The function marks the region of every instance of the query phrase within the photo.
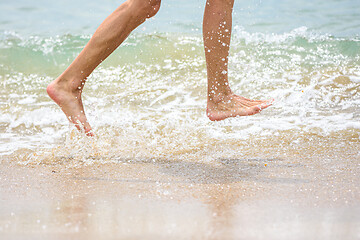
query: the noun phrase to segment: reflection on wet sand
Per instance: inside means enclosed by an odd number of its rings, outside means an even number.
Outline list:
[[[359,206],[359,189],[356,184],[359,180],[359,174],[348,174],[358,170],[357,158],[346,158],[347,164],[354,166],[352,170],[344,169],[343,160],[338,154],[339,159],[331,159],[339,164],[328,167],[327,161],[315,158],[291,159],[218,159],[207,162],[193,162],[176,160],[148,159],[129,161],[119,159],[117,164],[94,165],[71,168],[57,164],[53,165],[49,164],[21,166],[16,164],[3,162],[0,166],[1,179],[0,188],[0,239],[42,239],[64,239],[64,237],[80,239],[290,239],[316,239],[320,238],[333,239],[355,239],[360,236]]]

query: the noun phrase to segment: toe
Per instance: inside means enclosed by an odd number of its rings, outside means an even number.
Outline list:
[[[270,101],[266,101],[261,104],[261,108],[264,109],[272,105],[273,101],[274,100],[268,100]]]
[[[250,115],[253,115],[259,113],[262,109],[260,105],[254,105],[256,106],[249,107],[247,112],[249,116]]]

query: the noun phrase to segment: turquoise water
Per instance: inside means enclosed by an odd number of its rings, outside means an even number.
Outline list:
[[[360,28],[360,3],[356,0],[345,0],[341,1],[335,0],[324,1],[320,0],[308,1],[296,0],[292,1],[280,0],[251,0],[249,1],[235,1],[234,24],[242,26],[247,32],[260,32],[279,33],[288,32],[298,27],[305,26],[310,30],[314,30],[320,33],[333,35],[337,37],[348,37],[359,36]],[[0,18],[0,32],[8,31],[17,33],[23,36],[39,35],[44,36],[52,36],[68,34],[78,35],[91,34],[107,15],[115,9],[122,1],[109,0],[105,1],[97,1],[75,0],[51,1],[40,0],[35,2],[31,2],[23,0],[13,1],[14,2],[0,1],[0,8],[2,12]],[[200,30],[205,0],[185,0],[179,1],[163,0],[161,10],[155,18],[141,27],[136,32],[191,32]]]
[[[243,118],[229,119],[219,123],[211,123],[205,116],[206,73],[201,31],[204,1],[197,0],[163,1],[159,14],[139,27],[120,48],[91,75],[85,87],[84,100],[88,117],[98,135],[95,145],[101,150],[99,155],[107,157],[120,154],[133,158],[137,156],[147,157],[190,153],[199,150],[198,158],[204,158],[209,146],[221,146],[228,149],[227,157],[238,154],[240,149],[246,151],[248,147],[244,142],[249,140],[270,142],[272,137],[289,138],[297,144],[316,136],[322,139],[337,139],[359,143],[360,115],[360,4],[356,1],[236,1],[234,13],[234,27],[230,59],[230,82],[234,91],[246,97],[257,98],[276,98],[275,105],[259,115]],[[0,155],[28,152],[51,151],[60,144],[75,141],[70,137],[68,124],[64,115],[45,93],[46,86],[68,66],[81,50],[102,20],[119,5],[118,1],[103,1],[67,0],[55,2],[42,0],[37,2],[19,1],[10,2],[0,1],[0,32]],[[57,151],[74,156],[73,143],[65,146]],[[87,156],[93,149],[86,149],[81,154]]]

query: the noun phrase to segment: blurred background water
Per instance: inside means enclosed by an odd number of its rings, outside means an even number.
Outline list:
[[[230,58],[230,83],[235,92],[246,97],[264,99],[275,98],[275,105],[256,116],[230,119],[220,122],[211,122],[205,117],[206,95],[206,73],[201,30],[205,0],[164,0],[157,16],[139,27],[89,78],[84,90],[84,100],[88,118],[98,136],[88,145],[88,139],[71,136],[66,117],[45,93],[46,86],[68,66],[81,50],[97,27],[122,1],[107,0],[103,1],[67,0],[59,1],[0,1],[0,145],[0,154],[18,157],[26,152],[25,162],[53,158],[58,159],[75,155],[87,160],[96,156],[103,160],[113,159],[118,155],[131,158],[144,157],[187,157],[192,154],[198,159],[207,159],[209,155],[230,157],[251,152],[254,146],[265,146],[274,155],[288,152],[296,146],[317,139],[314,148],[319,144],[330,148],[336,144],[359,144],[360,114],[360,13],[360,5],[357,0],[302,1],[268,0],[235,1],[233,34]],[[278,145],[291,142],[280,149]],[[82,147],[74,149],[74,142]]]
[[[304,25],[310,30],[314,30],[320,33],[329,34],[340,37],[358,36],[360,27],[359,4],[357,0],[334,0],[324,1],[318,0],[310,1],[296,0],[292,1],[280,0],[258,0],[242,1],[235,1],[234,18],[234,24],[242,26],[247,32],[257,32],[280,33],[287,32]],[[68,34],[81,35],[88,35],[93,33],[96,28],[104,19],[111,12],[124,1],[107,0],[103,1],[68,0],[58,2],[41,0],[34,2],[20,0],[11,2],[2,0],[0,6],[2,13],[0,20],[0,32],[8,31],[15,32],[23,36],[39,35],[44,36],[52,36]],[[170,0],[163,0],[161,10],[154,19],[139,28],[137,32],[145,31],[149,33],[154,32],[200,32],[202,18],[205,0],[184,0],[180,1]]]

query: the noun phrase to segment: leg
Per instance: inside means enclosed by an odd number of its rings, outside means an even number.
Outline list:
[[[82,103],[81,96],[84,85],[87,78],[97,66],[111,54],[127,37],[133,30],[147,19],[155,15],[159,9],[161,0],[128,0],[119,7],[109,16],[105,20],[98,28],[90,40],[79,55],[67,69],[55,80],[46,88],[49,95],[61,108],[67,117],[79,130],[83,130],[88,135],[92,135],[90,126],[87,120]]]
[[[207,64],[208,84],[207,109],[207,115],[211,121],[223,120],[229,117],[252,115],[271,105],[271,102],[252,100],[233,94],[228,83],[228,59],[232,25],[232,12],[234,0],[207,0],[205,10],[203,24],[203,34],[206,60]]]

